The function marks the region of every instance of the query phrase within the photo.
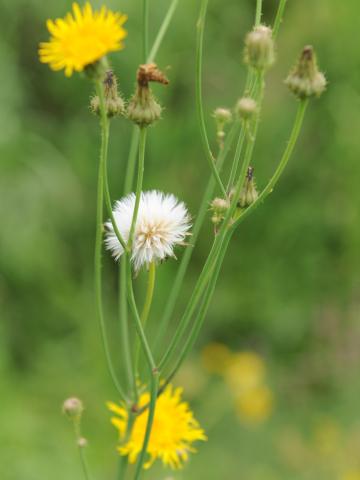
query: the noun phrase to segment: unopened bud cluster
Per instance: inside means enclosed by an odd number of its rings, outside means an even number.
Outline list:
[[[127,110],[127,114],[128,118],[141,127],[149,126],[161,118],[162,107],[156,100],[149,86],[149,82],[155,82],[167,85],[169,82],[162,72],[159,70],[155,64],[144,64],[139,67],[137,75],[137,89],[130,101]]]
[[[247,121],[254,117],[257,111],[257,104],[255,100],[250,97],[242,97],[237,103],[235,109],[236,113],[240,119]]]
[[[210,206],[212,213],[212,219],[211,217],[212,222],[215,226],[219,225],[224,219],[227,211],[230,205],[229,200],[221,198],[215,198],[212,202]]]
[[[297,63],[290,73],[285,82],[289,88],[298,98],[303,99],[314,96],[320,96],[326,88],[326,80],[324,74],[318,70],[316,55],[312,46],[306,46],[303,50]]]
[[[266,70],[275,62],[275,51],[271,28],[261,25],[256,27],[246,36],[245,43],[244,60],[246,64],[258,70]]]
[[[218,108],[214,110],[213,116],[215,120],[217,131],[217,139],[220,146],[223,146],[223,144],[225,136],[225,125],[232,122],[232,114],[230,110],[225,108]]]
[[[244,185],[240,194],[238,202],[238,208],[247,208],[258,199],[258,193],[255,182],[254,177],[254,171],[253,167],[249,167],[248,170]]]
[[[125,104],[121,96],[119,95],[116,77],[112,70],[108,70],[103,81],[104,89],[105,107],[107,115],[110,118],[119,115],[123,115],[125,112]],[[91,101],[90,105],[93,112],[100,115],[100,100],[98,96],[94,96]]]

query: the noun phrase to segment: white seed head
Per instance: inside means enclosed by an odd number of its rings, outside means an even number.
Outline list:
[[[190,216],[184,203],[179,201],[174,195],[153,190],[141,194],[139,209],[135,226],[131,257],[136,272],[143,266],[148,266],[150,263],[163,260],[168,257],[174,257],[174,247],[183,243],[190,230]],[[128,243],[135,204],[135,197],[133,193],[116,202],[113,212],[117,227],[125,242]],[[107,231],[105,241],[106,247],[118,261],[124,251],[109,220],[105,225]]]

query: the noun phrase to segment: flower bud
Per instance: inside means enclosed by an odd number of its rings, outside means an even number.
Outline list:
[[[75,397],[71,397],[71,398],[66,399],[63,404],[63,412],[71,419],[75,420],[79,420],[83,412],[84,408],[82,403],[81,400]]]
[[[239,117],[240,118],[244,120],[249,120],[256,114],[257,110],[257,104],[255,100],[249,97],[244,97],[240,99],[239,100],[235,108],[236,113]]]
[[[214,110],[213,116],[217,124],[217,125],[221,125],[222,127],[226,124],[231,122],[232,120],[232,115],[230,110],[225,108],[218,108]]]
[[[104,89],[105,104],[108,118],[118,115],[123,115],[125,111],[125,104],[118,92],[117,81],[116,77],[112,70],[108,70],[103,81]],[[98,96],[94,96],[91,100],[90,105],[92,111],[96,114],[100,115],[100,100]]]
[[[86,438],[82,437],[80,437],[79,439],[78,437],[77,444],[79,448],[83,448],[87,446],[88,443]]]
[[[169,83],[167,79],[155,64],[146,64],[139,67],[137,75],[137,89],[130,101],[127,110],[127,114],[128,118],[141,127],[147,127],[161,118],[162,107],[155,99],[149,86],[149,82],[156,82],[166,85]]]
[[[245,42],[244,60],[246,64],[258,70],[264,70],[270,67],[275,62],[275,55],[274,42],[272,36],[272,29],[263,25],[255,27],[246,37]]]
[[[257,191],[255,182],[253,177],[254,171],[253,167],[249,167],[248,170],[244,185],[242,189],[238,203],[238,207],[245,208],[249,206],[256,201],[258,197],[258,193]]]
[[[213,213],[211,220],[212,222],[215,226],[221,223],[221,222],[225,217],[226,212],[228,209],[230,205],[228,200],[221,198],[215,198],[211,203],[210,208]]]
[[[327,84],[326,79],[323,73],[319,71],[317,63],[316,55],[312,46],[305,46],[297,63],[294,67],[285,81],[285,82],[288,87],[298,98],[303,99],[313,96],[319,97],[325,89]]]

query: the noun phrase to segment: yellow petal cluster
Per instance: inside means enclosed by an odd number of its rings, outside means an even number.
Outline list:
[[[108,53],[123,49],[123,40],[127,34],[123,26],[128,17],[120,13],[115,13],[109,10],[104,6],[98,11],[94,11],[89,3],[86,3],[82,9],[77,3],[73,3],[72,13],[68,13],[65,17],[47,21],[47,27],[51,35],[50,41],[39,44],[39,57],[41,62],[49,64],[50,68],[56,71],[64,69],[67,77],[71,76],[74,71],[81,72],[85,67],[98,61]]]
[[[188,459],[189,453],[197,451],[192,447],[193,442],[207,439],[204,432],[194,417],[187,402],[182,401],[182,389],[167,386],[163,393],[158,397],[156,405],[153,426],[147,450],[149,458],[144,467],[149,468],[157,458],[165,465],[173,469],[181,468]],[[114,426],[118,429],[121,443],[118,450],[121,455],[128,456],[129,463],[135,463],[141,450],[148,417],[148,409],[135,418],[134,426],[126,439],[128,416],[126,409],[110,401],[107,405],[110,411],[116,414],[111,420]],[[140,396],[139,403],[140,407],[148,404],[150,398],[148,393],[144,393]]]

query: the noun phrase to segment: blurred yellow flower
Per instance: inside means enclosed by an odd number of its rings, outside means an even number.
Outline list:
[[[273,395],[270,389],[266,386],[260,385],[243,392],[236,398],[236,411],[241,419],[254,424],[261,423],[268,419],[272,412],[273,408]]]
[[[321,454],[325,456],[330,455],[337,453],[342,442],[341,437],[341,432],[339,427],[336,422],[329,418],[330,419],[324,419],[318,424],[314,430],[314,441],[316,450]]]
[[[174,469],[181,468],[188,459],[189,452],[195,452],[192,443],[198,440],[206,440],[207,438],[186,402],[181,401],[182,389],[168,386],[157,400],[153,426],[147,450],[149,459],[143,467],[148,469],[156,459],[160,459],[164,465]],[[124,408],[109,401],[107,405],[110,410],[118,416],[111,418],[112,423],[119,430],[120,438],[124,443],[118,449],[119,453],[124,456],[128,455],[129,463],[135,463],[141,450],[148,417],[148,409],[137,417],[127,440],[125,440],[128,418],[128,413]],[[140,396],[139,403],[140,408],[149,402],[149,394],[145,393]]]
[[[360,470],[352,470],[344,473],[340,478],[340,480],[360,480]]]
[[[206,370],[211,373],[224,374],[225,370],[228,366],[231,360],[232,353],[228,347],[222,343],[212,342],[203,348],[201,355],[202,362]]]
[[[123,49],[122,41],[127,35],[123,25],[127,19],[126,15],[112,12],[104,6],[98,11],[93,11],[91,5],[87,2],[82,10],[76,2],[72,5],[73,13],[68,13],[63,19],[59,18],[54,21],[48,19],[47,27],[51,35],[50,41],[40,43],[39,50],[40,62],[49,64],[50,68],[56,71],[64,69],[67,77],[71,76],[74,71],[81,72],[87,66],[99,60],[108,53]]]
[[[231,359],[230,363],[225,371],[225,379],[231,388],[237,393],[255,388],[261,384],[264,378],[265,372],[265,365],[263,360],[259,355],[254,352],[242,352],[233,355]]]

